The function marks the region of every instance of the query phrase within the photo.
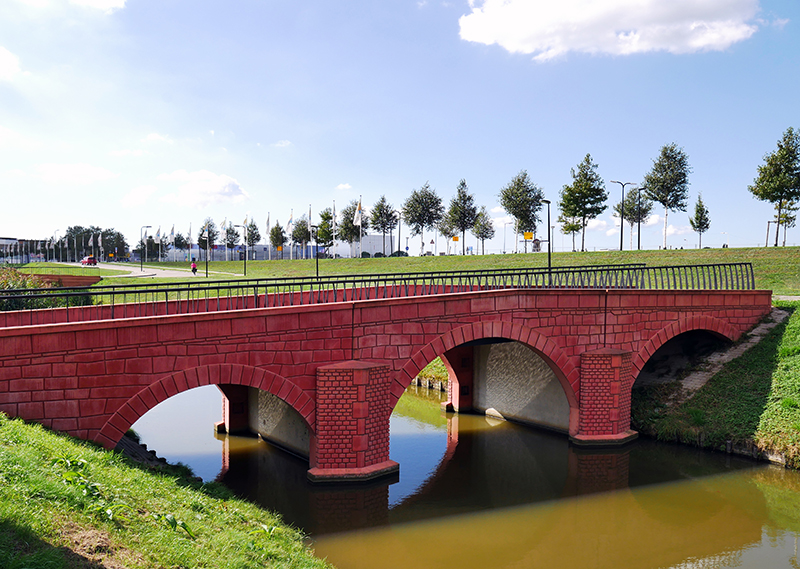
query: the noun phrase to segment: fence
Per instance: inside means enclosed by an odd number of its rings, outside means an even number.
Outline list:
[[[703,265],[648,267],[641,264],[501,270],[457,271],[422,273],[262,279],[206,282],[191,281],[145,285],[133,284],[76,288],[8,290],[0,295],[0,327],[179,314],[290,306],[505,289],[540,289],[753,290],[755,282],[751,263]]]

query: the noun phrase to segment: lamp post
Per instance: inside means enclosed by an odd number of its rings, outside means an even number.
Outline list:
[[[612,180],[611,183],[616,183],[621,185],[622,193],[622,200],[620,206],[620,251],[624,250],[623,249],[623,240],[624,218],[624,205],[625,193],[624,189],[626,185],[631,185],[635,183],[629,182],[621,182]]]
[[[244,257],[244,276],[246,276],[246,272],[247,250],[247,238],[246,227],[242,225],[234,225],[234,227],[241,228],[242,228],[243,232],[244,248],[245,246]]]
[[[398,210],[394,210],[393,213],[397,214],[398,228],[398,239],[397,246],[398,256],[402,256],[401,253],[401,219],[402,215],[400,211]]]
[[[769,232],[770,224],[774,222],[770,220],[768,221],[767,222],[767,234],[765,243],[765,247],[768,247],[769,245]]]
[[[142,247],[144,248],[144,252],[146,256],[147,245],[144,239],[143,234],[144,230],[153,227],[151,226],[142,226],[140,230],[140,272],[143,272],[143,260],[144,258],[142,254]]]
[[[648,189],[644,186],[637,188],[638,192],[637,209],[637,250],[641,250],[641,194],[642,190]]]
[[[544,200],[544,199],[540,201],[547,205],[547,221],[548,237],[547,241],[548,245],[548,286],[552,286],[551,261],[551,257],[552,245],[551,240],[552,234],[550,216],[550,200]]]
[[[316,246],[315,254],[316,274],[316,278],[319,279],[319,254],[318,233],[319,225],[310,225],[311,233],[313,239]]]

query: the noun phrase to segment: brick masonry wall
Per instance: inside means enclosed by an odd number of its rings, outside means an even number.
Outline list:
[[[389,395],[388,386],[390,381],[389,368],[383,365],[349,361],[317,368],[316,463],[311,465],[321,469],[347,468],[351,469],[369,467],[389,460]]]
[[[605,348],[581,353],[581,375],[582,393],[581,397],[579,433],[586,436],[615,435],[626,432],[630,425],[630,405],[631,389],[634,378],[631,372],[631,353],[620,350]]]
[[[316,368],[349,359],[388,365],[390,375],[388,407],[390,411],[417,373],[435,357],[472,340],[495,337],[519,341],[531,347],[553,366],[572,410],[569,430],[577,432],[582,388],[581,353],[606,347],[632,352],[631,369],[634,376],[660,345],[681,332],[702,328],[734,340],[770,311],[771,292],[760,291],[504,290],[421,297],[343,302],[333,304],[147,317],[108,321],[0,328],[0,411],[112,446],[125,427],[165,398],[199,385],[237,382],[269,391],[294,407],[306,420],[312,433],[316,427]],[[112,310],[104,305],[91,310]]]

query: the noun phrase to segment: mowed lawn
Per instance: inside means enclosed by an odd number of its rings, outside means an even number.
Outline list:
[[[753,264],[757,288],[771,290],[778,295],[800,294],[800,247],[761,248],[723,249],[707,249],[583,252],[553,253],[551,264],[555,267],[634,263],[644,263],[649,266],[690,265],[749,262]],[[319,275],[400,274],[415,272],[527,268],[547,266],[547,253],[487,255],[374,258],[368,259],[319,259]],[[247,261],[247,278],[291,277],[307,277],[316,275],[316,260],[296,260]],[[243,278],[244,263],[240,261],[211,261],[209,265],[209,277],[215,280]],[[187,263],[147,263],[148,267],[188,269]],[[198,268],[198,278],[205,273],[205,263],[201,261]],[[132,279],[128,282],[139,282],[141,279]],[[187,279],[192,278],[187,271]]]

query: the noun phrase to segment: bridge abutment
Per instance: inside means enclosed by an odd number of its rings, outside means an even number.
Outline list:
[[[330,365],[318,367],[316,371],[316,428],[311,440],[309,480],[316,482],[331,482],[362,481],[395,474],[399,471],[399,464],[389,459],[390,375],[389,366],[357,361],[346,361]]]
[[[633,381],[632,352],[609,348],[586,351],[581,354],[579,424],[578,433],[569,437],[572,443],[581,446],[612,446],[624,444],[636,438],[638,433],[630,429],[631,390]]]
[[[446,411],[464,412],[471,411],[473,407],[474,377],[474,347],[467,345],[462,345],[451,349],[441,355],[441,359],[448,371],[448,401],[442,404]]]

